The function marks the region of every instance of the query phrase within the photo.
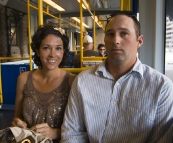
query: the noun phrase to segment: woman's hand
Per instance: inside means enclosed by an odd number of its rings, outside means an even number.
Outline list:
[[[12,126],[15,126],[23,128],[27,128],[27,126],[26,122],[23,121],[19,118],[14,118],[12,122]]]
[[[50,127],[49,126],[47,123],[41,123],[43,124],[38,124],[30,128],[32,130],[36,132],[40,133],[44,136],[48,138],[53,140],[54,139],[60,139],[60,132],[61,134],[60,129],[54,129]]]

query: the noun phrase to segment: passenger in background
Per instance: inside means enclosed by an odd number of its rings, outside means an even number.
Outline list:
[[[97,48],[100,55],[101,56],[103,56],[103,58],[106,54],[106,49],[104,44],[99,44]]]
[[[12,124],[13,126],[17,126],[23,128],[30,128],[35,131],[40,133],[56,142],[60,140],[61,126],[63,119],[65,107],[66,106],[69,93],[72,82],[75,77],[76,76],[60,68],[65,64],[67,58],[69,40],[67,36],[65,35],[64,30],[55,28],[49,24],[45,26],[40,26],[35,33],[32,38],[31,47],[34,53],[33,58],[34,63],[40,68],[28,72],[24,72],[18,77],[17,84],[16,96],[15,109],[15,113],[14,118]]]
[[[85,57],[89,57],[94,56],[95,57],[96,56],[100,56],[98,52],[94,51],[93,50],[93,40],[91,36],[87,35],[85,35],[83,41],[83,48],[84,46],[83,53],[84,58]],[[75,55],[74,60],[74,67],[76,68],[80,68],[80,54],[76,54],[78,55]]]
[[[105,36],[104,40],[107,54],[107,59],[102,63],[80,73],[74,81],[71,90],[65,113],[64,120],[62,127],[61,143],[109,143],[172,143],[173,139],[173,82],[166,76],[141,62],[136,55],[139,48],[143,43],[143,37],[140,32],[140,24],[132,12],[120,11],[114,14],[109,20],[105,30]]]
[[[83,39],[87,34],[88,36],[88,33],[85,29],[83,32]]]

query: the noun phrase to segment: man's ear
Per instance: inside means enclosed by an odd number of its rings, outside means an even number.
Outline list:
[[[141,47],[143,43],[144,38],[143,35],[139,35],[141,36],[138,36],[138,47],[137,48]]]

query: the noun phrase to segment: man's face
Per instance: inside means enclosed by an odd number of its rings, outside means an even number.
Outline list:
[[[137,49],[142,45],[143,41],[143,36],[141,36],[137,37],[133,20],[131,18],[124,15],[118,15],[114,17],[113,17],[109,23],[108,24],[106,28],[104,41],[105,41],[106,52],[108,56],[108,61],[112,61],[113,63],[120,64],[126,63],[130,64],[134,64],[135,60],[136,62],[136,57]]]

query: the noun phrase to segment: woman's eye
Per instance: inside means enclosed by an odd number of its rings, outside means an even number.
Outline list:
[[[48,47],[44,47],[43,49],[47,50],[51,48]]]
[[[62,50],[62,47],[58,47],[55,49],[59,50]]]

